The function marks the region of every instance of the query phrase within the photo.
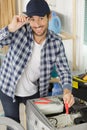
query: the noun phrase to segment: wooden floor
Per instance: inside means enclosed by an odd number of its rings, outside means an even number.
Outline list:
[[[26,130],[26,116],[25,111],[25,107],[22,103],[20,106],[20,115],[21,123],[22,125],[25,129]],[[3,109],[0,101],[0,117],[4,115]],[[0,130],[6,130],[6,126],[0,125]]]

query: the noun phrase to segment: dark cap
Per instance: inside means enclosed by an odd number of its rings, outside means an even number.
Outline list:
[[[30,0],[27,5],[26,8],[26,12],[24,12],[27,16],[31,17],[32,16],[45,16],[46,14],[50,14],[50,9],[46,1],[44,0]]]

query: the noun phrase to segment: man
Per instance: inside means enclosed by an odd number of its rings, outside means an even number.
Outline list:
[[[71,94],[72,88],[72,79],[70,71],[65,53],[64,47],[62,42],[58,35],[54,34],[53,32],[48,30],[48,24],[50,17],[50,9],[48,5],[45,0],[30,0],[30,1],[27,5],[25,15],[19,16],[20,15],[14,16],[14,17],[11,23],[6,27],[1,30],[0,31],[0,46],[9,45],[9,49],[7,54],[4,60],[0,70],[0,97],[3,107],[5,114],[5,116],[9,117],[17,121],[18,122],[20,122],[19,113],[19,105],[22,101],[25,105],[28,99],[43,97],[48,95],[49,81],[51,77],[51,72],[54,65],[56,66],[56,69],[60,78],[63,89],[63,95],[64,103],[67,103],[70,108],[74,104],[74,99],[72,93]]]

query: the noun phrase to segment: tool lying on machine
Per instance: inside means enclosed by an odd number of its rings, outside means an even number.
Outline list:
[[[64,106],[62,102],[58,99],[54,97],[52,99],[50,98],[51,99],[44,97],[46,98],[40,98],[34,101],[34,104],[46,115],[55,113],[59,113],[63,112],[63,108]],[[55,109],[54,110],[54,108],[55,108]]]

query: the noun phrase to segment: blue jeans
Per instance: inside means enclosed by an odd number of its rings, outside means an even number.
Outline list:
[[[16,101],[14,102],[13,103],[13,99],[5,94],[0,90],[0,98],[3,108],[5,116],[10,118],[18,122],[19,124],[20,122],[20,116],[19,109],[20,103],[24,103],[26,106],[26,101],[29,99],[39,98],[40,96],[39,97],[39,92],[31,96],[27,97],[21,97],[15,96]],[[10,130],[10,128],[6,129],[9,130]]]

